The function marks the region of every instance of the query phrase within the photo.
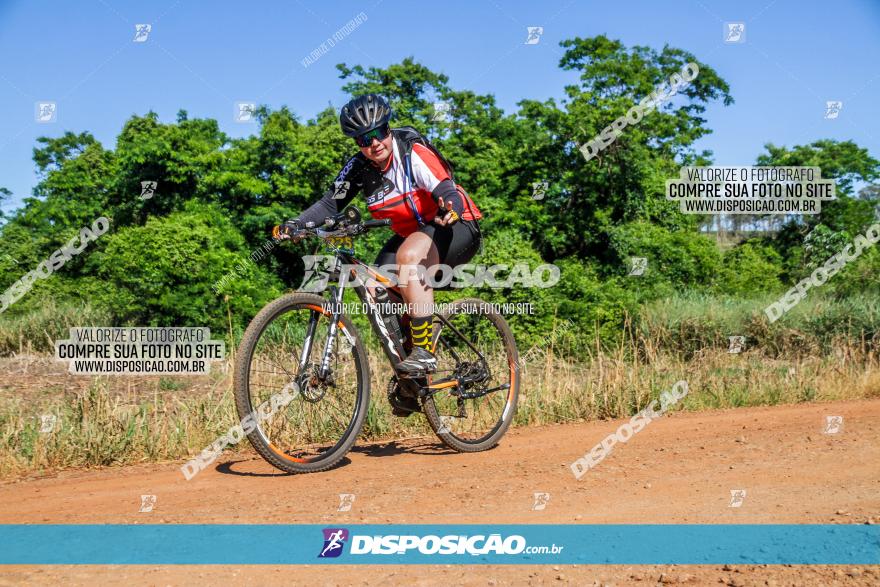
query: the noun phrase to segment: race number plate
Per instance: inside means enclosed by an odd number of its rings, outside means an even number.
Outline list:
[[[350,236],[335,236],[333,237],[327,237],[327,244],[331,247],[336,248],[353,249],[353,238]]]

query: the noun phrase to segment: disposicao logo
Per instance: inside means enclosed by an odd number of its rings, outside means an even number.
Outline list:
[[[322,550],[317,558],[333,558],[338,557],[342,554],[344,545],[349,537],[349,530],[342,528],[327,528],[322,530],[324,537],[324,541]]]
[[[503,536],[497,533],[486,535],[370,535],[350,534],[348,529],[340,528],[327,528],[322,530],[324,537],[324,546],[317,558],[335,558],[340,556],[349,542],[349,555],[408,555],[417,553],[423,555],[513,555],[526,554],[559,555],[565,546],[555,544],[536,546],[528,546],[524,537],[520,535]]]

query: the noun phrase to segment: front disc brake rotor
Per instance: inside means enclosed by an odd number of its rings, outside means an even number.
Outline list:
[[[300,395],[307,401],[311,403],[316,403],[320,401],[326,393],[328,385],[332,385],[332,375],[328,375],[326,379],[322,380],[319,375],[319,367],[316,365],[309,365],[297,378],[297,382],[300,388]]]

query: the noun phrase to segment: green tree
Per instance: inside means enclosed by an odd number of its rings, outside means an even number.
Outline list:
[[[152,218],[143,226],[128,226],[109,236],[105,251],[90,257],[90,266],[106,285],[106,293],[101,298],[101,304],[112,312],[116,323],[146,326],[190,326],[205,325],[225,331],[227,327],[225,299],[237,323],[244,324],[267,302],[280,294],[282,284],[261,265],[247,261],[251,253],[237,229],[219,208],[193,202],[186,205],[184,210],[162,218]],[[213,286],[220,283],[224,285],[217,293]]]
[[[767,292],[779,292],[782,288],[780,277],[783,272],[782,260],[779,254],[771,247],[761,245],[757,242],[745,242],[725,252],[723,259],[724,268],[722,276],[718,281],[718,290],[723,293],[741,296],[747,298]]]
[[[854,234],[865,227],[871,220],[874,214],[874,207],[871,200],[858,198],[854,193],[855,184],[876,182],[880,177],[880,161],[869,155],[867,149],[859,147],[852,141],[839,141],[824,139],[805,145],[800,145],[789,148],[775,146],[769,143],[764,146],[767,152],[758,156],[755,164],[763,166],[812,166],[821,168],[822,179],[835,179],[837,200],[822,203],[822,212],[818,215],[806,215],[791,221],[801,225],[800,236],[805,235],[816,225],[820,223],[835,231],[847,231]]]
[[[553,236],[553,240],[543,244],[542,249],[557,255],[575,254],[606,260],[609,229],[621,222],[644,219],[675,229],[694,226],[694,219],[682,216],[665,198],[664,179],[676,176],[681,163],[700,163],[708,161],[709,153],[697,153],[693,146],[695,141],[711,132],[701,115],[709,101],[721,99],[725,105],[732,102],[727,83],[710,67],[686,51],[666,46],[660,51],[638,46],[629,49],[618,41],[599,36],[587,39],[577,38],[560,43],[566,50],[560,62],[561,68],[579,73],[579,83],[567,86],[563,118],[556,115],[552,104],[524,103],[533,133],[546,128],[551,138],[550,156],[540,160],[552,162],[552,169],[541,170],[546,174],[555,170],[550,182],[558,183],[557,195],[546,203],[552,211],[539,227]],[[578,147],[589,141],[691,61],[699,65],[699,74],[679,95],[645,116],[638,124],[628,126],[616,141],[588,162]],[[527,151],[517,164],[526,170],[525,177],[534,166]],[[563,227],[567,238],[559,240],[547,224]]]

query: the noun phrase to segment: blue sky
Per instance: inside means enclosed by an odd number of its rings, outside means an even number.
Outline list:
[[[252,2],[161,0],[142,2],[108,0],[49,1],[0,0],[0,118],[0,183],[15,194],[3,209],[17,208],[37,182],[31,157],[36,137],[88,130],[111,149],[126,118],[152,110],[169,123],[181,107],[193,117],[213,117],[232,137],[252,134],[256,127],[233,121],[235,101],[255,101],[277,108],[285,104],[305,120],[327,106],[345,103],[335,63],[383,67],[409,57],[449,76],[451,87],[495,95],[500,106],[511,113],[520,99],[558,98],[577,75],[558,69],[561,39],[605,34],[628,45],[645,45],[660,49],[665,44],[689,50],[730,83],[734,106],[712,105],[707,112],[708,124],[715,132],[697,146],[714,150],[716,164],[751,165],[765,142],[790,145],[807,143],[820,138],[852,139],[880,158],[880,0],[799,1],[795,0],[541,1],[457,0],[431,4],[397,0]],[[368,19],[306,69],[300,61],[361,11]],[[34,121],[35,102],[56,101],[58,120],[47,125]],[[722,38],[725,21],[746,23],[745,43],[725,44]],[[826,100],[841,100],[844,105],[837,120],[824,119]],[[150,23],[153,29],[145,43],[133,43],[137,23]],[[538,45],[525,45],[527,26],[545,27]]]

